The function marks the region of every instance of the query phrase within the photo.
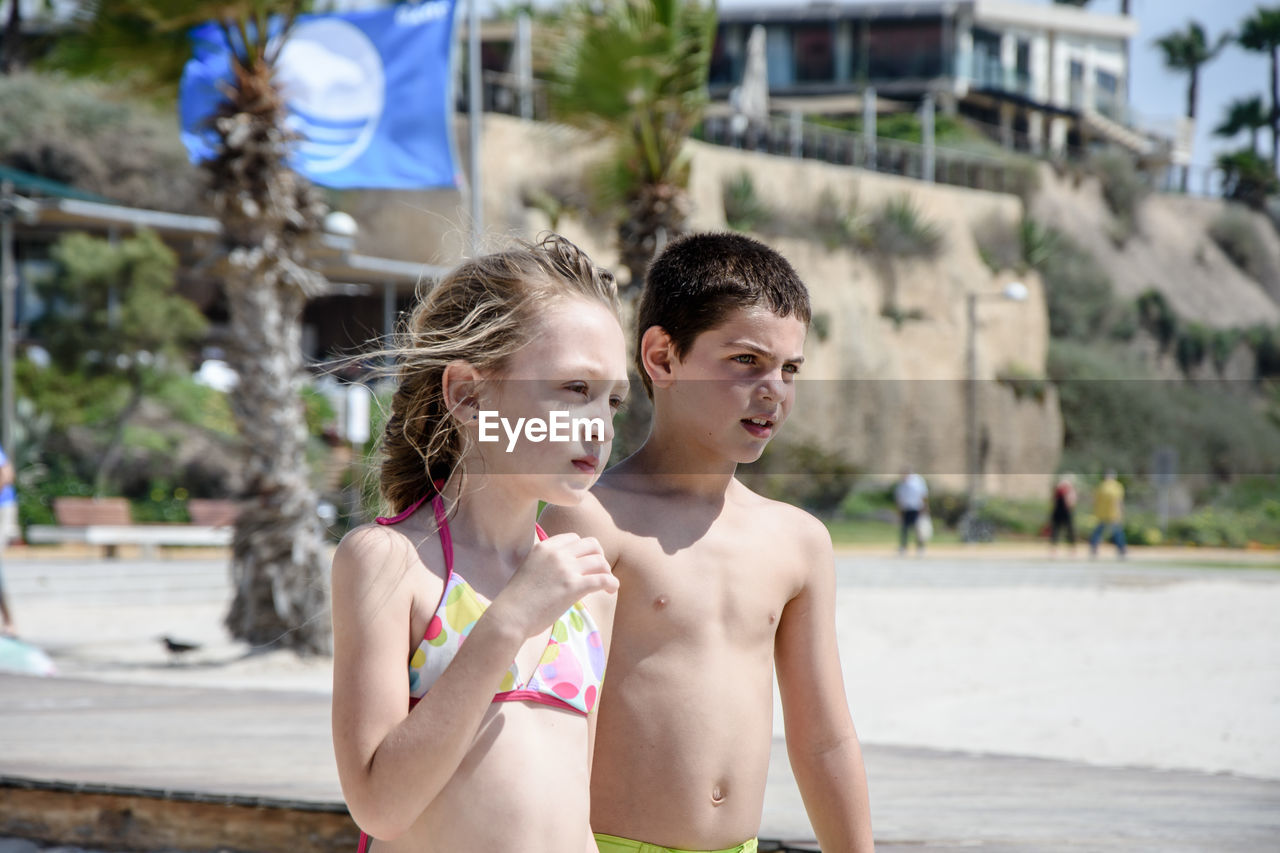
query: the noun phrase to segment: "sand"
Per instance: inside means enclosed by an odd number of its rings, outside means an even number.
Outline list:
[[[867,555],[840,558],[837,610],[840,650],[851,708],[863,742],[1075,760],[1099,765],[1194,769],[1280,780],[1280,571],[1177,570],[1134,566],[1115,571],[1026,559],[994,563],[937,556],[922,562]],[[220,624],[226,605],[225,569],[219,561],[41,563],[8,561],[4,570],[24,638],[47,649],[65,676],[148,683],[329,691],[332,672],[327,658],[300,659],[290,653],[247,654],[244,646],[228,640]],[[180,658],[167,653],[158,637],[165,634],[202,644],[200,649]],[[775,730],[782,733],[782,714],[775,713]]]

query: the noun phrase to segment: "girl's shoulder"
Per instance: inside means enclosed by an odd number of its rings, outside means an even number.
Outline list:
[[[425,531],[417,524],[403,524],[389,525],[370,523],[356,527],[345,535],[335,550],[333,561],[333,583],[363,588],[397,586],[406,578],[418,574],[409,570],[423,565],[422,554],[428,550],[421,547],[424,540],[431,538],[434,531]]]

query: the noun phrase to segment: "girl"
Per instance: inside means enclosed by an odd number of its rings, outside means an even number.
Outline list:
[[[437,284],[413,312],[402,346],[397,348],[399,385],[384,434],[380,487],[393,515],[348,533],[335,553],[332,580],[334,643],[333,733],[340,780],[350,812],[363,830],[360,851],[480,852],[597,850],[588,826],[589,742],[617,585],[596,541],[569,533],[547,538],[535,522],[539,502],[577,504],[609,459],[613,417],[627,389],[625,351],[614,279],[568,241],[553,235],[540,243],[466,262]],[[599,428],[556,436],[510,425],[550,420],[552,411],[573,420],[594,419]]]

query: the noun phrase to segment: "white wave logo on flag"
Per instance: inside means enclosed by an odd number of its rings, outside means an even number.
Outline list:
[[[306,171],[317,173],[332,172],[346,167],[362,154],[375,136],[385,103],[385,75],[379,51],[360,28],[338,18],[319,18],[300,22],[289,36],[278,60],[277,77],[290,111],[286,126],[303,136],[296,153]]]

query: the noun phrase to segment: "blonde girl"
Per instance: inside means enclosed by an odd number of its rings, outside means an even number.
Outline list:
[[[391,513],[346,535],[335,554],[332,579],[334,642],[333,735],[340,779],[349,810],[363,831],[360,851],[481,853],[596,851],[588,825],[589,747],[617,583],[596,542],[570,533],[547,537],[535,523],[539,501],[572,506],[582,499],[609,458],[613,416],[626,392],[625,348],[613,278],[568,241],[553,234],[540,242],[466,262],[432,288],[415,310],[397,348],[399,384],[384,433],[380,488]],[[527,427],[556,417],[598,426],[555,439]],[[494,425],[500,421],[526,426],[514,439]]]

